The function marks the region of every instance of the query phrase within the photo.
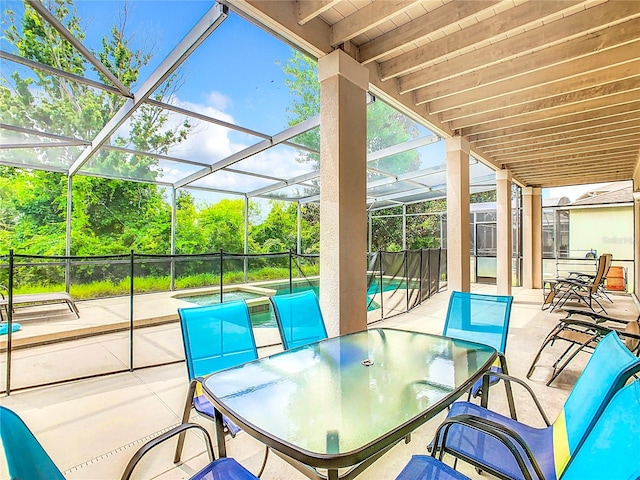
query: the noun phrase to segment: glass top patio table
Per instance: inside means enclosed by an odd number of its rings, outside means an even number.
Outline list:
[[[204,391],[216,408],[216,415],[224,414],[236,421],[248,433],[278,452],[309,467],[328,469],[328,478],[338,478],[336,469],[371,462],[389,448],[445,408],[470,387],[495,360],[498,352],[489,346],[435,335],[381,327],[332,338],[276,354],[210,375],[204,381]],[[218,443],[222,443],[221,455],[225,455],[224,434],[218,429]]]

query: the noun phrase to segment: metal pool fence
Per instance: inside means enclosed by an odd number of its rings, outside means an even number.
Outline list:
[[[240,254],[221,252],[193,255],[151,255],[132,252],[122,255],[88,256],[45,256],[10,253],[0,257],[0,293],[6,301],[0,307],[0,319],[7,333],[0,336],[0,370],[5,372],[0,389],[2,393],[162,365],[184,362],[184,353],[176,308],[190,305],[185,295],[216,292],[216,301],[225,301],[225,293],[246,290],[276,294],[305,289],[319,290],[319,255],[300,255],[292,252],[265,254]],[[373,323],[410,310],[440,290],[446,274],[446,251],[442,249],[422,249],[397,252],[378,251],[368,254],[368,323]],[[14,302],[18,295],[67,291],[79,307],[79,318],[64,304]],[[261,328],[259,321],[253,325],[259,347],[278,343],[277,328]],[[267,296],[246,301],[253,315],[269,315],[270,303]]]

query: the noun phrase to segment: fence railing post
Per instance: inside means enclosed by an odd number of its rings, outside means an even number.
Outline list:
[[[224,276],[223,257],[223,250],[221,247],[220,252],[220,280],[219,287],[220,299],[220,303],[223,303],[223,291],[224,281],[223,274]]]
[[[170,269],[170,291],[175,291],[176,268],[176,265],[175,254],[171,254]]]
[[[421,305],[423,300],[423,264],[424,248],[420,248],[419,262],[419,303],[417,304]]]
[[[292,265],[292,258],[293,254],[291,249],[289,249],[289,293],[293,293],[293,284]]]
[[[8,297],[7,314],[8,318],[7,345],[6,374],[6,394],[10,396],[11,386],[11,367],[12,345],[13,314],[13,284],[14,280],[13,276],[14,262],[14,250],[10,248],[9,255],[9,261],[8,284],[7,286],[8,290]]]
[[[134,251],[133,248],[130,252],[130,317],[130,371],[133,371],[134,367],[134,280],[135,268]]]
[[[440,290],[441,271],[440,273],[442,262],[442,256],[443,250],[441,246],[438,251],[438,258],[437,271],[436,288],[436,292],[437,294]]]
[[[405,266],[404,270],[405,274],[405,281],[406,301],[406,311],[408,312],[410,308],[409,301],[409,283],[408,254],[408,250],[404,249],[404,260]]]
[[[382,320],[384,319],[384,304],[382,291],[383,279],[383,272],[382,253],[382,249],[380,249],[379,252],[379,267],[380,277],[379,279],[380,297],[381,321]]]

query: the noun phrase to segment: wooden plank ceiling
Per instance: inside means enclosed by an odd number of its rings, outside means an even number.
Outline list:
[[[362,0],[275,1],[255,0],[228,0],[230,6],[319,58],[339,47],[368,67],[373,91],[403,110],[423,118],[434,131],[444,136],[463,135],[471,142],[472,152],[488,164],[511,171],[516,181],[524,186],[550,187],[631,179],[639,161],[640,143],[640,1],[554,1]]]

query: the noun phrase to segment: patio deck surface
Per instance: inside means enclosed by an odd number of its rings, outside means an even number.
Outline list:
[[[134,452],[147,440],[178,423],[188,387],[184,362],[170,364],[43,387],[19,390],[0,397],[0,404],[15,410],[24,420],[68,479],[118,479]],[[74,340],[72,347],[65,342],[15,352],[12,384],[26,378],[33,384],[47,381],[36,377],[47,371],[59,372],[65,376],[97,368],[126,368],[128,356],[128,333]],[[514,288],[514,298],[507,352],[510,373],[523,378],[535,353],[546,334],[565,314],[561,311],[552,313],[540,311],[542,291]],[[135,478],[175,479],[188,478],[206,463],[202,441],[193,434],[188,437],[182,465],[172,465],[173,444],[161,447],[140,465]],[[538,395],[550,418],[555,419],[588,356],[582,353],[548,388],[545,384],[555,354],[560,351],[558,346],[542,357],[529,383]],[[426,446],[444,413],[414,432],[411,443],[399,443],[358,478],[363,480],[395,478],[412,454],[426,452]],[[137,330],[136,365],[144,364],[160,351],[168,359],[179,360],[184,357],[177,323],[162,323],[158,326]],[[380,322],[374,325],[437,333],[442,331],[449,295],[445,290],[412,311]],[[227,443],[229,453],[254,473],[259,469],[265,447],[242,432]],[[79,304],[82,320],[91,328],[107,315],[121,316],[123,308],[128,316],[128,305],[104,301],[91,304]],[[294,480],[307,478],[275,455],[271,454],[262,478],[266,480]],[[639,309],[630,295],[613,294],[614,303],[605,305],[611,317],[635,319]],[[166,303],[150,296],[147,303],[136,308],[157,319],[174,314],[178,299]],[[532,404],[517,387],[515,393],[519,419],[534,425],[543,426]],[[261,357],[279,351],[277,330],[257,328],[256,332]],[[505,412],[504,389],[500,386],[491,389],[491,407]],[[495,285],[472,285],[473,292],[495,293]],[[459,469],[472,478],[491,478],[485,474],[479,477],[471,467],[459,465]],[[193,414],[191,420],[204,424],[213,435],[212,423]]]

